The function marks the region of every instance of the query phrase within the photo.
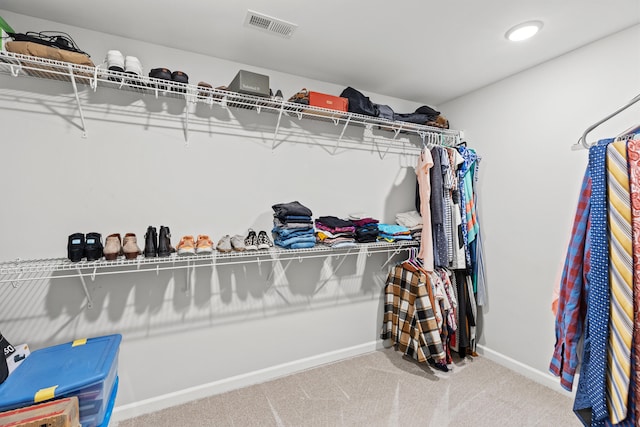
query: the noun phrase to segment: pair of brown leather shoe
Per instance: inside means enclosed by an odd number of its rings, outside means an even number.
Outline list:
[[[141,250],[138,245],[136,235],[133,233],[126,233],[123,240],[119,233],[109,235],[106,239],[103,253],[106,260],[116,260],[119,255],[124,255],[126,259],[136,259],[141,254]]]

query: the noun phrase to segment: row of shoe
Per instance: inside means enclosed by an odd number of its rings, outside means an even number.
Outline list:
[[[108,50],[105,60],[108,70],[123,73],[130,74],[139,77],[128,82],[137,85],[147,85],[147,83],[141,83],[140,78],[143,73],[142,65],[138,58],[131,56],[124,56],[119,50]],[[181,86],[189,84],[188,75],[181,71],[172,71],[163,67],[152,69],[148,74],[150,78],[161,80],[171,81],[179,84],[179,87],[173,86],[171,90],[184,93],[187,90]],[[167,90],[167,85],[158,84],[157,87],[162,90]],[[148,83],[150,87],[154,88],[157,86],[153,83]],[[110,80],[120,80],[111,75]]]
[[[73,262],[78,262],[84,259],[91,261],[99,260],[104,256],[105,260],[116,260],[119,256],[123,256],[127,259],[136,259],[142,252],[138,244],[136,234],[132,233],[126,233],[123,239],[119,233],[111,234],[106,238],[103,246],[101,233],[93,232],[85,234],[75,233],[68,237],[67,252],[67,258]],[[155,227],[149,226],[145,235],[145,248],[144,253],[145,257],[169,257],[175,250],[171,245],[171,236],[169,227],[161,226],[159,236],[158,235]]]
[[[119,233],[111,234],[107,237],[103,246],[101,233],[94,232],[85,234],[75,233],[68,237],[67,256],[73,262],[78,262],[84,259],[91,261],[100,260],[103,256],[107,260],[116,260],[119,256],[123,256],[127,259],[135,259],[143,253],[146,258],[161,257],[168,257],[173,253],[180,255],[211,254],[214,249],[213,241],[208,235],[202,234],[197,236],[197,240],[191,235],[187,235],[182,238],[176,248],[172,247],[169,227],[161,226],[159,234],[156,227],[149,226],[145,234],[145,246],[143,252],[139,247],[136,235],[132,233],[126,233],[123,239]],[[235,251],[254,251],[268,249],[274,246],[266,231],[256,232],[249,228],[247,236],[237,235],[225,235],[221,237],[216,246],[217,250],[224,253]]]
[[[265,231],[260,231],[258,234],[253,230],[249,228],[247,236],[237,235],[231,236],[226,234],[220,238],[216,246],[217,251],[225,253],[235,251],[239,252],[246,251],[266,249],[272,248],[273,244]],[[184,235],[181,239],[176,248],[178,255],[208,254],[213,253],[213,242],[208,235],[198,235],[196,240],[193,235]]]
[[[73,262],[78,262],[85,258],[88,261],[95,261],[100,259],[104,256],[105,260],[115,260],[118,256],[123,255],[128,259],[135,259],[141,252],[138,246],[135,233],[126,233],[123,241],[120,234],[109,234],[103,246],[101,233],[92,232],[85,235],[81,233],[74,233],[68,237],[67,252],[67,258]]]

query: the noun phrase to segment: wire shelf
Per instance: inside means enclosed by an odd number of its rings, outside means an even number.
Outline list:
[[[47,274],[52,278],[59,277],[53,273],[72,273],[60,277],[71,277],[86,274],[98,275],[117,274],[122,272],[151,271],[172,268],[186,268],[196,265],[222,265],[242,263],[299,260],[323,257],[339,256],[362,253],[369,254],[388,252],[399,252],[406,249],[419,246],[419,242],[411,241],[399,241],[394,243],[380,242],[357,244],[353,247],[335,248],[319,245],[312,248],[296,249],[285,249],[274,247],[267,250],[232,252],[224,253],[215,251],[211,254],[197,255],[179,255],[173,254],[169,257],[158,258],[158,257],[147,258],[141,255],[134,259],[126,259],[122,256],[112,261],[103,260],[72,262],[65,258],[56,258],[6,261],[0,263],[0,283],[7,282],[18,282],[34,279],[23,275],[39,274],[38,279],[46,278],[40,274]],[[136,267],[135,271],[125,267]]]
[[[292,117],[332,122],[336,125],[355,125],[389,131],[394,139],[401,133],[415,134],[422,138],[423,143],[428,136],[430,143],[447,146],[453,146],[459,143],[461,135],[460,131],[404,122],[304,105],[267,97],[252,96],[219,89],[181,83],[138,75],[108,70],[101,64],[95,67],[91,67],[4,51],[0,51],[0,74],[11,75],[15,77],[22,75],[32,77],[71,82],[74,86],[79,109],[82,110],[77,94],[76,84],[87,86],[94,91],[101,87],[140,93],[144,95],[159,96],[183,99],[190,103],[216,104],[220,106],[271,112],[279,115],[278,125],[283,114]]]

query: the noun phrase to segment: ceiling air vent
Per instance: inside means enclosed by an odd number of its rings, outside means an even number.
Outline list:
[[[250,10],[249,9],[245,21],[245,26],[280,36],[286,38],[290,38],[297,27],[297,25],[286,21],[275,18]]]

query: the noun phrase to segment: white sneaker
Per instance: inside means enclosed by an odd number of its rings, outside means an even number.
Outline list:
[[[257,242],[257,248],[261,250],[264,249],[268,249],[272,247],[273,245],[272,241],[269,238],[266,232],[267,231],[261,231],[258,233]]]
[[[124,70],[126,73],[130,73],[135,74],[139,76],[142,75],[142,67],[141,63],[138,59],[137,57],[131,56],[126,56],[124,64]]]
[[[245,251],[246,249],[244,242],[244,237],[240,235],[234,235],[230,240],[231,245],[234,251]]]
[[[114,71],[123,72],[125,68],[125,59],[121,52],[117,50],[108,50],[105,60],[108,69]]]

